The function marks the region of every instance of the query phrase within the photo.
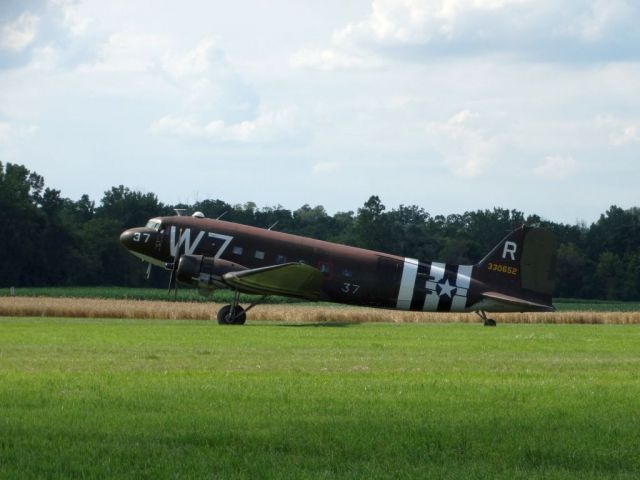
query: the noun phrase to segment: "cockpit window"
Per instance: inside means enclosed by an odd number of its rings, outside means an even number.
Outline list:
[[[161,222],[157,220],[149,220],[145,227],[153,229],[159,231],[161,226]]]

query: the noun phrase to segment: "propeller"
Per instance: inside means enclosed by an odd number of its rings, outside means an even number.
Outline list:
[[[177,298],[178,288],[178,283],[176,279],[176,274],[178,266],[179,261],[181,256],[180,250],[181,244],[180,240],[182,237],[182,228],[180,228],[179,233],[178,240],[174,257],[173,262],[170,266],[171,270],[167,294],[171,295],[170,294],[173,287],[174,291],[174,300],[178,299]],[[169,265],[166,266],[169,267]]]

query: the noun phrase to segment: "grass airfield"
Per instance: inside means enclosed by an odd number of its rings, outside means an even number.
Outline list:
[[[304,325],[250,324],[243,327],[223,327],[200,321],[28,318],[3,317],[0,326],[0,478],[500,478],[637,478],[640,471],[640,330],[634,325],[502,325],[489,329],[476,324],[414,324]]]

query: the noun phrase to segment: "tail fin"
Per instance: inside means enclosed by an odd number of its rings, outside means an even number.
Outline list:
[[[550,231],[524,225],[509,234],[480,262],[474,268],[474,276],[479,282],[484,283],[485,297],[510,303],[511,306],[552,308],[551,300],[554,284],[554,275],[556,256],[556,239]]]

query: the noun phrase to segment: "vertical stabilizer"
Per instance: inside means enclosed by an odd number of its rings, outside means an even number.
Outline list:
[[[480,262],[476,266],[474,273],[475,279],[483,284],[483,289],[487,292],[498,293],[517,299],[538,304],[551,306],[551,297],[554,285],[553,277],[556,258],[556,242],[552,233],[547,230],[524,225],[509,234]]]

